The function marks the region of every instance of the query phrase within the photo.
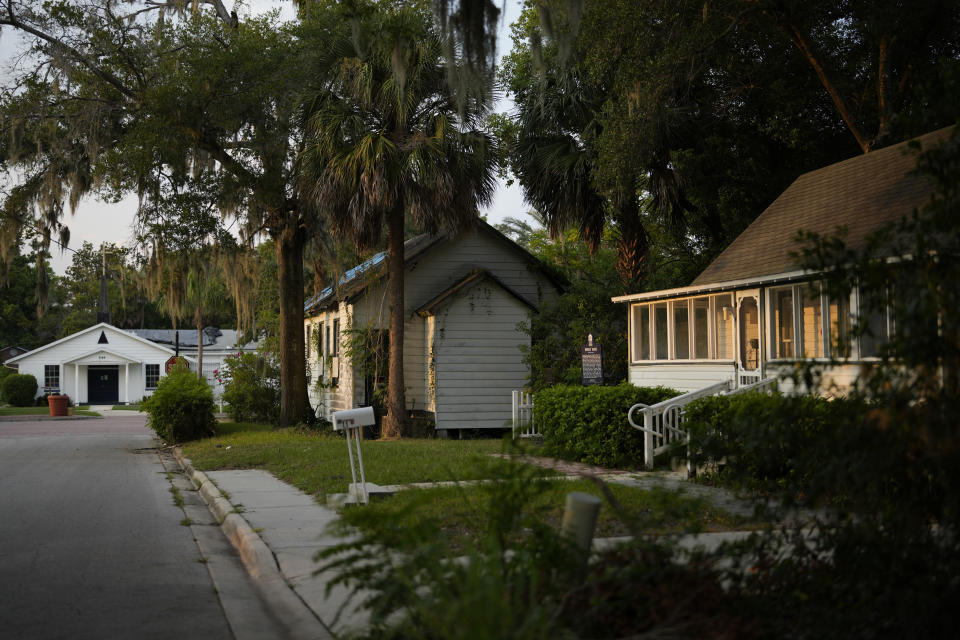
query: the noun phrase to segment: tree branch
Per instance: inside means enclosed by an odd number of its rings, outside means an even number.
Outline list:
[[[53,36],[21,21],[14,15],[12,5],[7,2],[6,17],[0,17],[0,25],[6,25],[29,34],[50,44],[63,52],[125,96],[137,102],[138,98],[136,93],[125,85],[120,79],[92,62],[89,58],[79,51]]]

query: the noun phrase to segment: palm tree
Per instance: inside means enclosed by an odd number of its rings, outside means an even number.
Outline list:
[[[494,151],[492,138],[480,128],[490,108],[492,81],[480,90],[455,92],[456,68],[443,58],[443,42],[430,25],[430,17],[406,5],[392,10],[384,9],[356,18],[357,29],[350,37],[330,42],[317,74],[326,80],[305,105],[307,139],[302,160],[302,186],[328,218],[336,235],[353,240],[361,249],[380,240],[385,225],[388,248],[387,270],[390,312],[390,347],[387,412],[383,433],[386,438],[405,434],[406,410],[403,370],[404,292],[404,221],[408,215],[415,226],[429,233],[465,228],[475,220],[478,207],[489,202],[494,186]]]

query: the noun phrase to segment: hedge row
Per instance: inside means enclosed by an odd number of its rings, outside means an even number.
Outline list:
[[[677,396],[681,392],[663,387],[639,387],[626,383],[615,386],[591,386],[558,385],[536,392],[534,400],[535,407],[534,414],[535,423],[544,439],[544,453],[564,459],[615,468],[639,468],[643,463],[643,433],[631,427],[627,420],[627,412],[632,405],[642,403],[650,405]]]
[[[838,491],[842,488],[830,486],[840,474],[834,465],[851,465],[863,452],[864,434],[861,430],[868,408],[862,401],[804,396],[786,396],[758,393],[702,398],[687,407],[685,425],[692,433],[696,461],[700,464],[710,460],[724,462],[721,481],[730,485],[763,492],[783,492],[792,495]]]

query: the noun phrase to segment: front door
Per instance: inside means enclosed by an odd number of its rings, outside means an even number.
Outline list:
[[[736,295],[737,309],[737,381],[738,387],[761,381],[762,355],[762,345],[760,325],[760,297],[759,290],[739,291]]]
[[[119,400],[119,369],[115,366],[89,366],[88,371],[88,404],[116,404]]]

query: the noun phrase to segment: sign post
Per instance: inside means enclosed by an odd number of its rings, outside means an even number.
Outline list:
[[[604,385],[603,375],[602,350],[600,344],[595,344],[593,333],[587,335],[587,343],[581,347],[582,374],[582,384],[586,386],[593,385]]]
[[[333,427],[335,431],[345,431],[352,476],[352,486],[355,499],[363,504],[369,504],[369,497],[360,447],[360,430],[365,426],[374,425],[376,421],[373,407],[362,407],[354,409],[333,412]],[[352,439],[356,444],[356,452],[357,462],[356,467],[354,461]],[[360,484],[357,483],[357,467],[359,467],[360,477]]]

